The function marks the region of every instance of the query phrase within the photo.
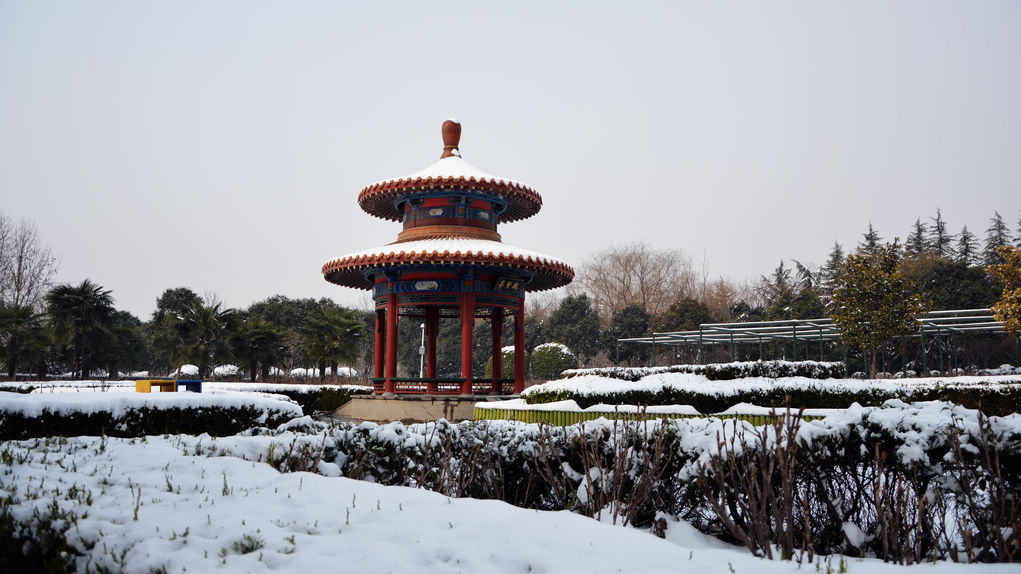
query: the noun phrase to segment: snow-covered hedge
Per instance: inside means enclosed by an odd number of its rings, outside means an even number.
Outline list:
[[[739,403],[749,403],[764,406],[785,406],[789,396],[791,406],[798,408],[843,408],[853,403],[875,406],[891,399],[910,401],[947,400],[972,408],[980,408],[988,414],[1006,414],[1021,411],[1021,379],[1014,377],[967,377],[893,380],[815,379],[799,377],[772,378],[760,377],[713,381],[702,375],[662,371],[633,382],[604,376],[586,375],[553,381],[525,389],[521,396],[530,404],[549,403],[573,399],[583,408],[602,403],[642,405],[690,405],[704,413],[720,412]]]
[[[0,393],[0,441],[52,436],[103,435],[126,437],[161,434],[194,434],[231,435],[259,425],[278,425],[303,415],[301,407],[290,401],[237,393],[221,395],[204,393],[166,393],[87,392],[83,393],[29,394]]]
[[[540,379],[551,379],[559,377],[564,370],[576,369],[578,365],[577,356],[566,346],[559,343],[545,343],[535,347],[531,354],[531,368],[533,376]]]
[[[569,378],[592,375],[629,381],[637,381],[651,374],[674,373],[684,373],[702,375],[711,380],[729,380],[753,377],[801,377],[819,379],[841,378],[845,376],[845,366],[844,362],[790,361],[775,360],[704,364],[687,364],[658,367],[616,367],[566,370],[561,374],[561,378]]]
[[[920,552],[923,559],[944,558],[998,561],[1019,542],[1004,522],[1021,510],[1021,500],[1009,494],[1021,488],[1021,415],[985,418],[977,411],[939,402],[909,404],[890,400],[881,407],[857,406],[822,420],[763,427],[713,418],[639,422],[597,421],[563,428],[506,421],[440,422],[406,426],[400,423],[325,427],[306,419],[267,433],[279,439],[267,448],[240,436],[218,442],[224,453],[269,462],[281,470],[331,473],[391,485],[420,486],[455,496],[501,499],[519,506],[551,510],[566,509],[607,520],[654,526],[658,512],[685,518],[704,532],[734,536],[725,520],[737,519],[736,527],[748,527],[747,518],[721,515],[721,508],[744,504],[764,488],[778,496],[797,492],[798,500],[784,511],[799,545],[809,544],[820,554],[842,552],[898,559],[891,548]],[[761,457],[787,457],[783,476],[778,465],[762,466]],[[779,535],[766,523],[762,533]],[[774,468],[773,474],[761,475],[762,468]]]

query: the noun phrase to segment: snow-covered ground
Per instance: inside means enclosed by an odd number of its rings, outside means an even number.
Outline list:
[[[520,509],[498,501],[452,499],[432,492],[307,473],[281,474],[266,464],[213,454],[261,447],[252,442],[269,441],[270,437],[211,438],[207,435],[123,439],[82,437],[59,441],[23,441],[4,445],[6,463],[0,466],[0,492],[14,500],[9,507],[16,517],[27,518],[35,508],[43,511],[53,498],[78,517],[65,536],[84,555],[77,559],[78,569],[105,567],[112,571],[146,573],[163,567],[167,573],[200,572],[318,571],[327,572],[671,572],[766,573],[799,571],[797,562],[767,561],[694,531],[684,523],[671,522],[664,540],[644,531],[601,523],[569,512],[544,512]],[[914,571],[963,572],[1015,572],[1016,565],[966,565],[944,563],[912,567]],[[848,572],[903,572],[903,568],[876,561],[844,558]],[[841,572],[841,557],[816,559],[822,572]]]
[[[815,564],[764,560],[695,531],[690,525],[669,519],[665,540],[643,530],[606,524],[571,513],[525,510],[497,501],[451,498],[425,490],[386,486],[343,478],[336,463],[319,462],[318,473],[281,473],[261,460],[292,440],[286,435],[220,437],[182,435],[128,439],[92,437],[6,442],[0,448],[0,496],[16,520],[29,520],[35,510],[45,514],[53,499],[74,517],[65,538],[79,553],[78,570],[106,568],[112,571],[145,573],[162,568],[168,573],[281,571],[404,572],[701,572],[769,574],[775,572],[904,572],[904,568],[872,559],[817,557]],[[6,405],[28,411],[45,407],[123,409],[141,401],[152,404],[204,401],[236,401],[238,389],[254,394],[246,401],[286,402],[280,395],[263,395],[264,385],[223,383],[230,391],[167,394],[103,393],[103,388],[85,383],[60,385],[62,393],[0,394]],[[1016,572],[1016,565],[972,565],[942,563],[912,567],[912,571],[949,573]],[[915,424],[939,410],[935,404],[918,412],[898,412],[899,407],[876,411],[878,417],[909,417]],[[804,432],[821,432],[856,414],[852,408],[827,420],[806,424]],[[919,434],[915,443],[929,440],[912,427],[904,431]],[[697,424],[719,424],[703,419]],[[391,432],[386,424],[378,432]],[[217,391],[218,383],[205,387]]]

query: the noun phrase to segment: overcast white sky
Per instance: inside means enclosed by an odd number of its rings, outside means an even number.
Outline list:
[[[532,219],[500,227],[505,242],[557,256],[577,267],[603,248],[634,241],[684,250],[713,277],[748,278],[768,273],[783,257],[821,264],[834,240],[853,247],[870,220],[885,238],[906,234],[916,217],[929,218],[941,208],[955,234],[964,223],[981,238],[995,209],[1017,230],[1021,201],[1021,2],[589,2],[558,5],[548,2],[357,2],[49,2],[0,0],[0,207],[8,216],[32,218],[62,259],[58,281],[78,282],[87,277],[112,290],[118,306],[147,320],[162,290],[178,286],[218,293],[228,305],[241,307],[274,294],[361,303],[364,293],[325,283],[319,269],[330,258],[394,240],[400,225],[372,218],[357,207],[357,191],[373,181],[410,174],[436,161],[441,151],[440,124],[450,116],[463,122],[463,158],[484,171],[528,183],[544,196],[544,208]]]

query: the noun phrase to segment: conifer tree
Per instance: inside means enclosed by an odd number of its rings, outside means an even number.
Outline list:
[[[1010,245],[1010,233],[1008,228],[1003,219],[998,212],[994,211],[994,215],[990,221],[990,225],[986,231],[986,237],[982,253],[982,257],[983,263],[987,266],[996,265],[1004,261],[998,250],[999,246]]]
[[[835,241],[826,262],[820,270],[819,275],[819,293],[827,308],[829,307],[829,298],[832,294],[837,282],[844,263],[844,253],[840,243]]]
[[[978,252],[977,239],[968,229],[966,225],[963,227],[958,239],[956,250],[957,261],[965,265],[970,266],[978,264],[979,254]]]
[[[905,252],[909,255],[919,255],[927,250],[927,230],[926,225],[917,218],[911,233],[908,236],[905,243]]]
[[[930,230],[930,235],[928,245],[929,249],[937,255],[947,259],[952,259],[954,255],[952,244],[954,236],[947,232],[945,220],[942,217],[941,210],[938,208],[936,217],[932,218],[934,224]]]
[[[871,221],[868,226],[868,231],[863,236],[863,241],[858,244],[858,249],[870,253],[874,253],[880,246],[882,239],[874,228]]]

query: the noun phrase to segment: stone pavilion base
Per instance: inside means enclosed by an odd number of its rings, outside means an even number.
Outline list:
[[[372,395],[370,396],[356,396],[333,413],[334,417],[340,420],[357,422],[366,421],[381,423],[396,421],[411,423],[434,421],[442,418],[453,423],[472,419],[474,404],[478,402],[509,400],[518,395]]]

